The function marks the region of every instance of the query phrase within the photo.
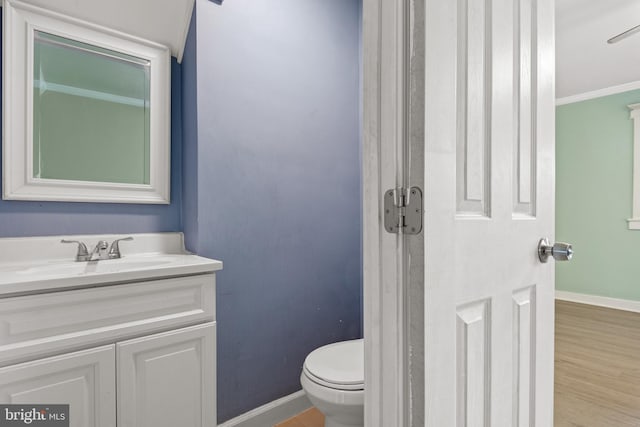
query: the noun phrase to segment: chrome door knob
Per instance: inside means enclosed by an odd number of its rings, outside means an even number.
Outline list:
[[[553,257],[557,261],[568,261],[572,259],[573,253],[572,245],[568,243],[561,242],[557,242],[552,245],[551,246],[547,238],[544,238],[539,241],[538,248],[538,254],[539,260],[543,263],[547,263],[549,256]]]

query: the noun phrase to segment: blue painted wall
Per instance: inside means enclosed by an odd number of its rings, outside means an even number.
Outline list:
[[[86,203],[30,202],[0,200],[0,237],[14,237],[42,235],[133,233],[169,231],[181,231],[182,191],[182,155],[181,66],[173,58],[172,63],[172,154],[171,205],[143,205]],[[1,152],[0,154],[0,174],[1,170]]]
[[[198,172],[199,168],[198,155],[198,129],[197,96],[197,46],[196,39],[197,23],[195,17],[196,13],[194,9],[182,59],[182,116],[183,132],[182,136],[183,172],[182,180],[183,186],[183,207],[182,212],[183,230],[189,241],[191,248],[194,252],[198,245]]]
[[[300,389],[299,377],[304,358],[312,349],[327,343],[361,336],[361,247],[359,112],[359,0],[236,0],[217,5],[205,0],[197,0],[197,24],[192,30],[185,59],[184,111],[197,111],[197,120],[185,127],[185,154],[184,181],[198,186],[185,191],[185,230],[189,247],[199,254],[223,260],[225,269],[218,275],[217,304],[218,332],[218,412],[219,422]],[[191,133],[194,122],[198,133]]]

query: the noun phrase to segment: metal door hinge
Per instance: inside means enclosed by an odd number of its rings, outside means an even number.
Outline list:
[[[402,188],[392,189],[385,192],[384,199],[384,227],[389,233],[416,234],[420,233],[422,229],[423,218],[422,195],[422,190],[418,187],[412,187],[408,189]]]

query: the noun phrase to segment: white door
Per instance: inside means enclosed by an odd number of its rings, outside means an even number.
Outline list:
[[[117,343],[118,388],[118,427],[216,427],[216,408],[215,345],[216,341],[215,322],[204,324]]]
[[[116,427],[115,388],[115,351],[113,345],[91,349],[0,368],[0,402],[12,404],[70,404],[70,427]]]
[[[436,427],[488,426],[547,427],[553,426],[554,262],[543,264],[538,260],[537,247],[540,237],[554,238],[554,31],[553,0],[426,0],[425,163],[425,425]]]

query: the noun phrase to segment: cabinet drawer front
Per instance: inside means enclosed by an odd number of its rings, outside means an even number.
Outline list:
[[[68,348],[91,345],[102,342],[109,342],[146,333],[215,319],[215,276],[211,274],[202,275],[52,293],[11,298],[0,300],[0,365],[6,365],[11,361],[22,360],[56,352]]]
[[[76,352],[16,365],[0,368],[0,402],[8,404],[69,404],[70,416],[70,427],[116,427],[115,358],[115,349],[113,344],[88,350]]]

